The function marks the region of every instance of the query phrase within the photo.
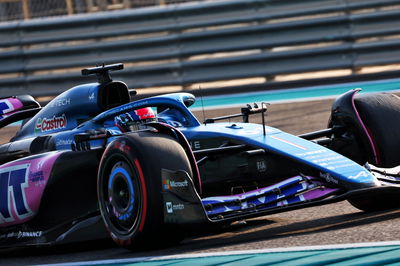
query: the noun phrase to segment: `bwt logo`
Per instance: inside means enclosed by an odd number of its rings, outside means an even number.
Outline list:
[[[29,217],[34,213],[29,209],[28,203],[27,205],[25,190],[28,186],[28,180],[29,170],[30,164],[23,164],[19,165],[0,169],[0,224],[15,221],[15,217],[12,216],[12,210],[17,215],[18,219],[23,219]]]
[[[171,202],[166,202],[166,209],[168,214],[174,213],[173,212],[178,210],[178,211],[186,209],[184,205],[180,203],[176,204],[174,204]]]

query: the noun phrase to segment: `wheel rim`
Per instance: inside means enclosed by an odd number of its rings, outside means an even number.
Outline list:
[[[111,226],[122,235],[129,234],[133,231],[137,225],[140,214],[141,201],[140,194],[140,187],[137,176],[131,169],[127,163],[122,161],[117,161],[109,172],[107,182],[104,187],[106,193],[104,193],[105,211],[107,212],[107,216]]]

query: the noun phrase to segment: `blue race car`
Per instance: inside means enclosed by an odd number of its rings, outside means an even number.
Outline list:
[[[8,247],[64,243],[109,237],[122,246],[133,249],[152,246],[161,242],[176,243],[182,239],[182,233],[196,226],[225,224],[242,219],[346,200],[361,210],[371,211],[398,207],[400,175],[393,168],[400,165],[399,149],[400,121],[400,98],[390,94],[358,94],[357,90],[349,91],[334,102],[328,128],[316,132],[295,136],[263,124],[248,124],[249,116],[257,114],[264,118],[266,105],[242,108],[239,114],[208,119],[201,124],[188,108],[195,102],[195,97],[188,93],[168,94],[130,102],[132,93],[124,83],[110,79],[109,71],[123,69],[122,63],[81,70],[83,75],[97,74],[98,82],[76,86],[58,96],[42,108],[30,95],[0,98],[0,128],[22,120],[22,125],[10,142],[0,145],[0,247]],[[243,117],[243,123],[217,122],[234,117]]]

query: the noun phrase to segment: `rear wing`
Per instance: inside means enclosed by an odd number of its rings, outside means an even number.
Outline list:
[[[1,128],[11,123],[21,120],[33,117],[35,114],[41,110],[41,106],[32,96],[28,95],[21,95],[19,96],[15,96],[0,98],[0,128]]]

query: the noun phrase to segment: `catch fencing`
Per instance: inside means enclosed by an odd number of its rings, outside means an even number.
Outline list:
[[[266,89],[272,84],[282,84],[276,80],[278,76],[329,70],[350,70],[350,78],[359,77],[358,70],[365,67],[396,64],[400,62],[400,0],[289,0],[285,1],[269,0],[235,0],[227,1],[192,3],[53,18],[23,21],[0,24],[0,96],[26,93],[36,96],[55,95],[78,83],[91,81],[86,77],[80,77],[80,69],[104,63],[125,63],[125,70],[114,73],[113,77],[124,81],[132,88],[164,88],[172,86],[178,90],[196,91],[196,86],[201,83],[257,78],[257,88]],[[224,90],[223,84],[222,89],[214,90],[220,92]]]

